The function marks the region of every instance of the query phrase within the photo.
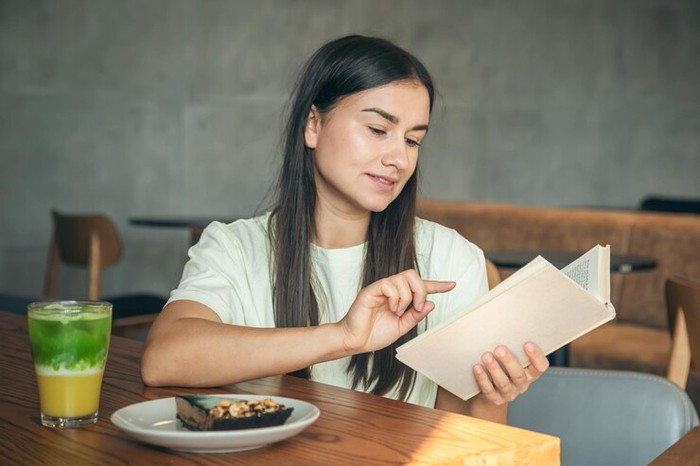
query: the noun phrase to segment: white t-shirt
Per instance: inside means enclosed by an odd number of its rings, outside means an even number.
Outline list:
[[[171,294],[169,302],[177,300],[192,300],[205,305],[214,311],[224,323],[256,327],[275,328],[270,277],[270,262],[267,229],[269,213],[252,219],[239,220],[230,224],[214,222],[205,229],[198,243],[190,249],[180,284]],[[416,218],[416,240],[417,260],[422,278],[427,279],[456,281],[456,287],[451,292],[431,295],[429,299],[435,302],[437,308],[418,325],[418,333],[439,323],[486,292],[488,288],[482,251],[453,230],[432,222]],[[326,249],[312,245],[312,268],[323,292],[324,298],[319,297],[320,323],[338,322],[344,316],[359,292],[365,244],[341,249]],[[350,357],[313,365],[312,380],[351,389],[353,379],[346,370]],[[417,373],[414,387],[407,402],[433,407],[437,391],[436,384]],[[397,398],[396,390],[385,396]],[[472,370],[467,366],[458,370]]]

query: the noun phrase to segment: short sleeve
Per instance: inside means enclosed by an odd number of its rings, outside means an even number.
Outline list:
[[[182,277],[178,286],[171,294],[169,302],[180,300],[192,300],[205,305],[214,311],[224,323],[260,327],[269,326],[272,314],[269,293],[269,284],[264,233],[251,234],[250,225],[240,224],[226,225],[215,221],[204,230],[198,243],[191,247],[188,253],[189,259],[184,267]]]
[[[429,279],[455,281],[456,285],[454,289],[447,293],[431,295],[430,299],[434,301],[437,306],[428,318],[428,328],[437,325],[447,318],[465,307],[488,291],[488,285],[483,251],[454,230],[435,223],[424,220],[419,220],[417,239],[419,264],[423,278]]]

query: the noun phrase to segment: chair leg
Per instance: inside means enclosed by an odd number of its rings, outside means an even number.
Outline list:
[[[685,316],[682,308],[679,308],[676,317],[672,340],[673,340],[671,353],[667,375],[667,378],[683,389],[685,389],[687,384],[689,374],[691,359],[691,353],[689,339],[686,326]]]
[[[88,281],[88,299],[93,300],[99,300],[101,293],[101,262],[100,241],[98,235],[94,233],[90,236],[89,278]]]
[[[48,257],[48,262],[45,279],[44,292],[44,299],[56,299],[56,292],[58,273],[59,259],[57,241],[53,233],[50,246]]]

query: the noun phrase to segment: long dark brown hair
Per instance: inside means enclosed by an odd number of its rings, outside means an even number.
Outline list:
[[[328,112],[343,98],[356,93],[398,81],[412,80],[423,84],[429,93],[431,112],[434,96],[432,80],[425,67],[412,55],[385,39],[351,35],[326,43],[310,58],[303,69],[293,94],[283,144],[283,160],[276,188],[269,229],[272,255],[272,290],[276,325],[281,328],[319,325],[319,305],[315,294],[310,251],[314,229],[314,215],[316,204],[316,192],[314,178],[314,151],[305,146],[304,129],[313,104],[322,115]],[[397,198],[384,211],[372,213],[367,233],[362,283],[363,287],[377,280],[417,266],[414,235],[414,224],[418,183],[417,168]],[[372,393],[384,395],[399,383],[399,398],[406,399],[414,383],[415,372],[395,359],[395,348],[415,336],[418,331],[414,328],[391,345],[379,351],[355,355],[351,358],[348,370],[353,376],[353,387],[362,386],[366,389],[374,383]],[[293,374],[308,378],[311,371],[307,368]]]

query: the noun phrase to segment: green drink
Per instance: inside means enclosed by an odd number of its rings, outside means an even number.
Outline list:
[[[28,308],[28,319],[29,337],[37,378],[40,399],[42,424],[51,427],[77,427],[97,421],[102,378],[107,357],[111,331],[111,304],[106,302],[89,302],[63,301],[59,302],[31,303]]]

